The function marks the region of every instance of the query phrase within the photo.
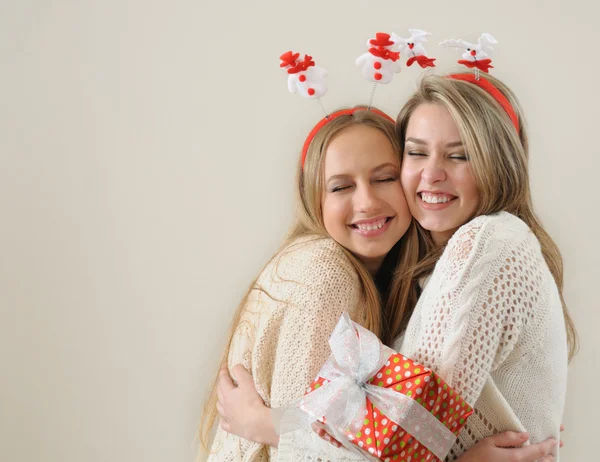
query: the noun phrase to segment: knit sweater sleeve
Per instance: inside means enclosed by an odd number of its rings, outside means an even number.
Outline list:
[[[357,322],[364,323],[361,289],[357,274],[349,260],[338,244],[328,238],[296,242],[276,256],[259,277],[239,327],[236,332],[230,353],[229,366],[241,361],[252,373],[255,384],[266,405],[273,408],[287,405],[301,398],[330,354],[328,339],[344,310]],[[208,460],[257,462],[277,459],[278,455],[295,461],[310,460],[314,452],[318,453],[327,446],[309,429],[282,436],[279,451],[243,439],[233,435],[225,435],[219,428],[217,437],[222,447]]]
[[[539,289],[538,271],[533,266],[534,259],[528,259],[529,229],[515,217],[505,213],[498,216],[484,216],[476,218],[459,229],[450,240],[425,289],[416,314],[408,326],[403,352],[435,370],[470,403],[474,406],[489,376],[507,357],[514,349],[526,320],[525,309],[535,291]]]
[[[272,318],[262,331],[262,341],[258,341],[257,354],[265,358],[267,351],[272,351],[273,364],[266,367],[273,370],[269,406],[274,407],[283,406],[302,397],[331,353],[328,342],[330,336],[342,313],[347,310],[356,322],[363,322],[362,299],[360,293],[360,287],[356,273],[349,265],[346,257],[336,245],[317,248],[311,261],[286,261],[278,270],[285,279],[302,275],[302,284],[293,287],[297,293],[294,304],[278,307]],[[271,449],[271,459],[281,461],[357,461],[362,459],[353,456],[344,449],[337,449],[321,439],[309,427],[280,436],[279,450]],[[292,274],[284,274],[289,268]]]
[[[328,241],[305,244],[310,248],[299,251],[293,250],[283,257],[272,267],[268,276],[269,286],[266,291],[272,299],[267,311],[261,321],[253,355],[255,359],[253,367],[254,375],[264,383],[270,382],[268,405],[274,407],[286,405],[302,396],[330,354],[328,339],[342,314],[345,310],[355,317],[361,299],[358,279],[347,258],[334,242]]]

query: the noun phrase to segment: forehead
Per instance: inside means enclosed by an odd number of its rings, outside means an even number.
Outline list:
[[[333,175],[348,173],[359,173],[370,170],[384,163],[391,163],[399,166],[399,156],[388,137],[379,129],[366,125],[353,125],[342,130],[333,137],[328,146],[325,155],[324,169],[326,177]]]
[[[461,140],[460,133],[456,124],[450,113],[442,104],[425,103],[420,105],[415,109],[410,117],[407,127],[405,137],[409,137],[416,138],[430,142],[453,142]]]

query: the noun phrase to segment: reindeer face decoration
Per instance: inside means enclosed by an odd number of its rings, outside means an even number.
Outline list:
[[[494,68],[491,64],[492,60],[489,58],[489,54],[494,50],[492,46],[498,43],[493,36],[487,33],[483,33],[479,38],[477,44],[470,43],[460,39],[451,39],[442,41],[439,45],[445,47],[452,47],[465,50],[462,56],[463,59],[458,61],[459,64],[463,64],[469,68],[475,68],[476,72],[481,71],[488,73],[490,68]]]
[[[393,43],[400,53],[408,57],[406,64],[409,68],[416,61],[422,68],[431,67],[435,67],[435,58],[430,58],[426,56],[426,52],[422,43],[427,42],[427,36],[432,35],[428,32],[417,29],[409,29],[410,37],[408,38],[403,38],[393,33],[392,36]]]

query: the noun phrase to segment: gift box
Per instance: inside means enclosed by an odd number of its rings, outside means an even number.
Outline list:
[[[440,461],[444,459],[473,410],[444,380],[431,370],[383,345],[371,332],[354,323],[345,314],[340,321],[330,340],[332,355],[308,389],[300,405],[303,410],[325,424],[328,431],[345,446],[359,451],[372,460],[395,461]]]

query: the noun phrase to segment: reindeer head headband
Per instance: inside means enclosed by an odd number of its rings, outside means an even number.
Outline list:
[[[479,38],[477,44],[470,43],[460,39],[452,39],[441,42],[440,46],[457,48],[465,50],[461,59],[458,63],[475,70],[474,74],[469,73],[448,75],[448,77],[457,80],[467,81],[478,86],[490,94],[500,105],[505,110],[512,122],[518,134],[519,132],[519,122],[517,114],[508,99],[488,80],[481,77],[480,71],[488,73],[490,68],[493,68],[489,55],[493,50],[492,46],[498,43],[493,36],[484,32]]]
[[[423,45],[430,33],[417,29],[409,29],[410,37],[403,38],[395,34],[379,33],[367,42],[368,51],[364,53],[356,60],[356,64],[362,71],[363,76],[374,84],[368,106],[340,110],[328,114],[320,99],[327,91],[327,70],[316,65],[311,56],[307,55],[300,59],[300,54],[289,51],[280,56],[280,66],[288,73],[288,90],[292,93],[297,93],[306,98],[318,100],[326,115],[313,128],[305,141],[302,151],[301,161],[303,168],[310,144],[321,128],[329,122],[345,115],[351,115],[358,111],[369,110],[393,122],[391,116],[371,107],[377,85],[390,83],[396,73],[401,71],[401,54],[407,55],[406,65],[409,67],[416,62],[421,68],[435,67],[435,58],[428,57]],[[440,46],[461,48],[465,50],[459,63],[475,70],[474,74],[469,73],[448,75],[448,78],[469,82],[478,86],[490,94],[508,114],[518,134],[519,122],[516,112],[506,97],[489,81],[480,75],[480,71],[487,73],[492,66],[489,55],[497,41],[489,34],[483,33],[475,45],[460,39],[456,40],[452,39],[441,42]]]

